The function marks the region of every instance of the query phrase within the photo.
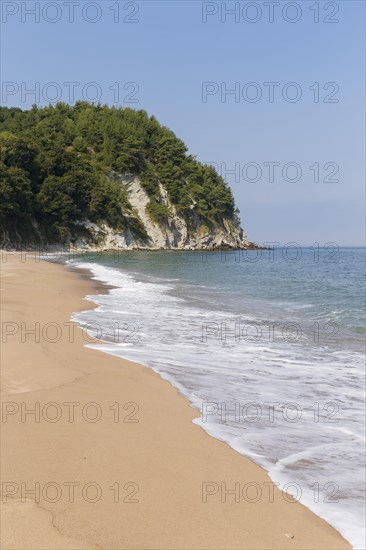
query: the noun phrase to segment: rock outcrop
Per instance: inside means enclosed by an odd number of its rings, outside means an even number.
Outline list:
[[[231,249],[250,248],[256,246],[249,242],[245,233],[240,226],[240,220],[236,215],[233,219],[224,218],[219,222],[209,224],[197,217],[189,226],[186,220],[178,214],[175,207],[169,199],[168,194],[164,187],[160,184],[160,202],[168,207],[170,214],[163,223],[153,221],[147,209],[150,198],[143,188],[138,177],[132,176],[110,176],[117,179],[127,192],[132,211],[131,219],[138,220],[143,230],[143,235],[137,235],[129,225],[123,232],[116,232],[106,225],[98,225],[90,223],[83,224],[93,236],[92,241],[105,249],[137,249],[156,250],[165,249],[174,250]],[[75,248],[87,247],[94,248],[89,240],[80,239],[74,244]]]

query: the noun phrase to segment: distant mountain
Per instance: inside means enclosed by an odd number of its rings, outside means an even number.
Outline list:
[[[82,246],[111,248],[184,249],[245,248],[252,246],[242,229],[231,190],[213,167],[204,165],[188,154],[185,144],[171,131],[145,112],[78,102],[74,107],[63,103],[39,109],[35,105],[28,112],[17,108],[0,107],[0,210],[1,216],[0,227],[1,239],[11,245],[30,244],[67,244],[77,248]]]

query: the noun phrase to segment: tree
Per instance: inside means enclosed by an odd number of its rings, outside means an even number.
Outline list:
[[[34,106],[28,112],[17,108],[0,107],[0,165],[2,180],[0,189],[2,196],[1,214],[3,218],[1,226],[3,231],[19,231],[21,227],[29,227],[35,224],[48,239],[65,239],[77,236],[86,221],[105,222],[115,228],[129,228],[145,239],[142,225],[132,211],[126,192],[114,177],[128,173],[138,175],[150,201],[147,209],[151,217],[159,224],[165,223],[170,214],[166,201],[162,201],[161,185],[167,193],[169,200],[189,224],[203,221],[207,225],[221,223],[223,218],[236,216],[233,196],[229,188],[213,167],[203,165],[188,153],[186,145],[170,130],[141,110],[94,105],[79,101],[73,107],[63,103],[42,108]]]
[[[2,236],[7,232],[18,232],[25,220],[30,222],[33,212],[33,200],[31,180],[28,177],[25,171],[17,167],[7,167],[0,163],[0,228]]]

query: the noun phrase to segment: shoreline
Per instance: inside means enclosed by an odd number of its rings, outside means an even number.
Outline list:
[[[16,484],[6,490],[14,493],[3,506],[2,522],[3,548],[115,548],[165,548],[324,549],[350,548],[349,544],[330,525],[299,503],[287,501],[262,468],[194,424],[197,413],[177,389],[151,369],[85,346],[85,334],[70,318],[75,311],[94,309],[95,304],[84,299],[86,295],[109,288],[63,265],[36,261],[29,257],[22,263],[17,253],[2,263],[2,287],[3,320],[8,323],[8,332],[24,322],[28,330],[40,322],[40,342],[35,342],[35,335],[23,336],[22,327],[13,335],[9,333],[3,348],[2,375],[3,403],[13,403],[7,409],[7,421],[2,423],[2,481]],[[57,502],[49,502],[64,482],[80,484],[75,489],[93,482],[102,487],[102,497],[94,503],[92,493],[80,496],[76,489],[73,502],[63,494]],[[257,484],[264,490],[257,503],[227,493],[227,502],[223,502],[222,482],[229,491],[238,485]],[[78,409],[84,404],[96,403],[102,411],[101,419],[94,422],[85,419]],[[21,483],[41,485],[41,496],[21,502]],[[21,419],[23,402],[30,411],[38,402],[42,411],[39,422],[32,421],[32,414]],[[63,412],[58,422],[48,421],[60,409],[48,406],[49,416],[43,418],[44,406],[55,402]],[[77,403],[73,423],[63,403]],[[50,342],[56,324],[64,329],[58,341]],[[53,483],[49,495],[42,492],[47,483]],[[89,412],[94,414],[99,408],[95,406]]]
[[[200,247],[172,247],[168,248],[160,247],[139,246],[123,247],[114,247],[106,248],[102,245],[99,246],[85,245],[85,247],[73,247],[60,244],[48,245],[37,244],[24,246],[20,243],[19,245],[10,245],[9,248],[3,248],[3,254],[9,254],[20,253],[24,255],[29,254],[37,254],[41,257],[47,255],[60,254],[61,257],[66,255],[99,254],[107,253],[114,254],[119,253],[146,252],[223,252],[263,250],[273,251],[274,247],[263,246],[252,243],[248,246],[244,246],[240,247],[231,245],[227,245]]]

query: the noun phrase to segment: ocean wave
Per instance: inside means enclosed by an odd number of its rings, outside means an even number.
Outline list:
[[[223,341],[220,322],[234,327],[238,317],[228,292],[228,309],[220,294],[221,311],[210,309],[210,300],[205,297],[213,288],[195,287],[196,299],[191,296],[192,286],[171,277],[166,280],[144,274],[144,282],[136,276],[116,268],[93,263],[75,263],[75,267],[90,270],[94,279],[113,287],[105,294],[87,297],[97,304],[97,309],[74,314],[73,319],[85,327],[91,323],[98,323],[111,336],[110,322],[139,326],[137,341],[120,340],[91,346],[105,352],[139,362],[152,369],[171,382],[201,413],[195,421],[211,435],[221,440],[267,469],[272,480],[283,487],[292,482],[301,488],[301,502],[332,524],[357,548],[361,548],[363,516],[360,488],[363,480],[361,475],[363,401],[362,403],[363,356],[355,350],[336,349],[312,343],[309,337],[297,346],[283,340],[271,342],[236,342],[232,335]],[[209,323],[212,329],[206,342],[202,337],[202,323]],[[329,483],[337,487],[338,501],[329,500]],[[255,421],[255,410],[250,411],[250,402],[260,407],[261,417]],[[203,414],[207,403],[215,404],[215,414]],[[256,319],[249,302],[248,313],[239,319]],[[314,484],[318,484],[317,498],[314,497]],[[347,387],[347,402],[343,397]],[[121,329],[119,337],[127,332]],[[239,415],[235,412],[239,403]],[[295,421],[297,411],[299,419]]]

